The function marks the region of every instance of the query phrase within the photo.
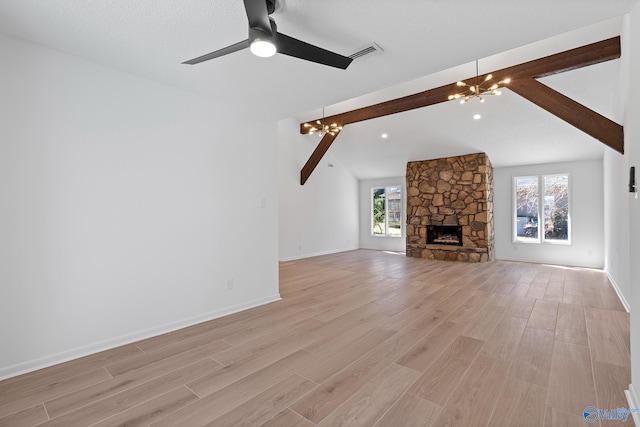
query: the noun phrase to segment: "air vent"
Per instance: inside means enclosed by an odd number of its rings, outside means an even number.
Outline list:
[[[359,61],[384,52],[381,47],[375,43],[370,43],[348,56],[353,59],[353,62]]]

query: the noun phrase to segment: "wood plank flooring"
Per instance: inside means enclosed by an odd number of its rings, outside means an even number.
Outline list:
[[[628,406],[623,393],[630,383],[629,318],[604,274],[599,271],[496,260],[486,265],[419,260],[392,253],[362,250],[280,263],[281,301],[0,382],[0,426],[315,426],[552,426],[587,425],[581,414],[587,405],[609,410]],[[598,421],[590,425],[623,425]]]

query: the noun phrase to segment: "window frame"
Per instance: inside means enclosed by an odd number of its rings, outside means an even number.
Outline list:
[[[384,185],[372,186],[370,190],[370,200],[369,204],[370,212],[370,236],[376,238],[400,238],[404,237],[403,226],[405,212],[404,199],[404,186],[400,184],[394,185]],[[387,194],[389,193],[389,189],[394,189],[399,187],[400,191],[400,233],[396,235],[389,232],[390,229],[389,224],[389,211]],[[376,233],[374,231],[375,224],[374,213],[374,196],[375,190],[384,189],[384,207],[385,211],[384,218],[384,224],[385,230],[384,234]]]
[[[534,174],[516,175],[512,176],[512,206],[511,210],[512,226],[512,243],[515,244],[553,245],[572,246],[572,203],[573,197],[572,192],[572,181],[570,173],[546,173],[544,174]],[[545,177],[566,176],[567,180],[568,203],[567,204],[567,240],[560,240],[546,239],[544,230],[545,216]],[[524,178],[536,178],[538,186],[538,207],[538,236],[536,240],[529,238],[525,239],[518,236],[518,220],[517,211],[518,207],[517,196],[517,180]]]

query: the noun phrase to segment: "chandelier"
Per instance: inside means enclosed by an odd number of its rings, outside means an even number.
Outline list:
[[[343,128],[343,126],[340,126],[335,123],[328,124],[324,123],[320,120],[317,120],[314,124],[306,123],[304,125],[305,128],[308,128],[308,134],[312,135],[313,134],[317,134],[323,136],[328,133],[333,136],[337,135]]]
[[[483,81],[479,83],[478,64],[478,60],[475,61],[476,67],[476,80],[475,85],[470,85],[459,80],[456,84],[458,87],[467,88],[462,92],[447,96],[449,100],[460,99],[460,103],[463,104],[476,96],[481,102],[485,101],[482,95],[501,95],[500,88],[511,81],[509,77],[496,83],[491,84],[492,74],[487,74]]]
[[[317,134],[321,136],[321,137],[328,133],[333,136],[337,135],[344,127],[335,123],[324,123],[324,106],[322,112],[323,120],[316,120],[315,122],[306,123],[302,126],[308,130],[307,134]]]

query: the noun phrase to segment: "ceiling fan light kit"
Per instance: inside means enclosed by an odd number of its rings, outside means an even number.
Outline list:
[[[270,57],[275,55],[277,51],[276,45],[269,40],[263,40],[257,38],[252,41],[250,45],[250,52],[256,56],[265,58]]]
[[[183,64],[193,65],[229,54],[244,49],[248,47],[254,55],[262,57],[269,57],[279,53],[289,56],[345,70],[351,63],[353,59],[294,38],[278,32],[276,23],[269,15],[282,7],[278,0],[243,0],[249,24],[248,39],[196,58],[183,62]]]
[[[268,17],[269,31],[261,27],[249,27],[249,48],[252,54],[259,57],[271,57],[277,53],[276,39],[277,27],[274,20]]]

